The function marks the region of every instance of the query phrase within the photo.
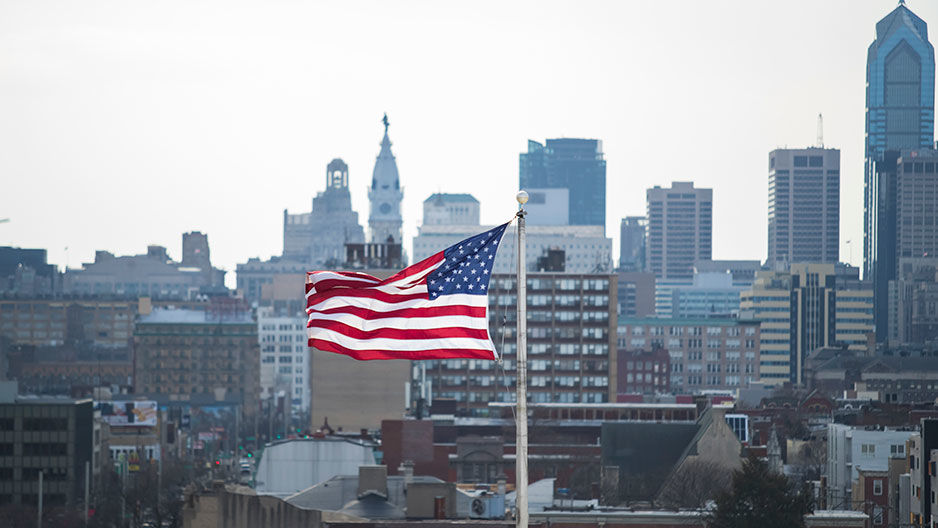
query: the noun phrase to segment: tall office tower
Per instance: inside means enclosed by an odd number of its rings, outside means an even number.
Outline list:
[[[364,231],[359,222],[358,213],[352,209],[349,187],[348,165],[341,159],[335,158],[327,165],[325,190],[312,199],[312,211],[308,213],[291,214],[284,210],[284,243],[283,257],[287,260],[301,262],[309,266],[321,266],[343,262],[345,258],[345,243],[364,243]]]
[[[402,227],[401,204],[403,197],[403,191],[400,185],[398,171],[394,155],[391,151],[391,144],[388,134],[389,123],[386,114],[383,120],[385,131],[381,145],[381,149],[374,167],[372,183],[368,193],[370,205],[369,223],[370,235],[370,243],[384,243],[390,241],[398,244],[402,243]]]
[[[529,140],[527,153],[520,154],[519,173],[519,186],[523,189],[546,189],[561,188],[569,190],[569,225],[594,225],[605,226],[606,195],[606,164],[603,157],[601,140],[585,139],[561,138],[563,139],[548,139],[545,145]]]
[[[890,195],[892,188],[890,180],[878,176],[889,171],[890,160],[887,151],[932,147],[934,139],[934,105],[935,69],[934,48],[927,39],[927,24],[901,3],[876,25],[876,38],[869,48],[867,66],[865,168],[864,191],[864,278],[873,279],[876,302],[877,340],[885,340],[887,310],[886,293],[888,281],[895,278],[894,258],[889,260],[887,248],[895,244],[886,227],[895,223],[893,204]]]
[[[739,319],[761,321],[760,376],[766,386],[776,386],[788,382],[801,386],[805,384],[805,359],[818,348],[842,345],[852,350],[869,351],[869,335],[873,332],[872,309],[872,292],[859,282],[859,269],[835,264],[803,264],[793,264],[789,270],[758,272],[754,283],[751,288],[741,293]]]
[[[648,223],[646,245],[646,270],[653,272],[658,279],[688,281],[693,279],[695,263],[699,260],[710,260],[712,256],[712,189],[704,189],[694,188],[693,182],[673,182],[671,188],[662,188],[658,186],[647,190],[647,213]]]
[[[809,148],[805,149],[776,149],[769,154],[768,219],[768,252],[767,265],[771,268],[785,268],[795,262],[828,263],[837,263],[839,259],[839,206],[840,184],[840,151],[836,149]]]
[[[645,255],[646,233],[647,222],[645,217],[637,217],[634,216],[622,218],[620,226],[620,248],[619,269],[623,271],[644,271],[645,261]]]

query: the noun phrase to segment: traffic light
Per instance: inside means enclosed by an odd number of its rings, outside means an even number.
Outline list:
[[[220,464],[220,460],[216,459],[214,462],[216,466],[219,466]]]
[[[248,452],[246,456],[248,457],[246,458],[253,458],[253,454],[252,452]]]

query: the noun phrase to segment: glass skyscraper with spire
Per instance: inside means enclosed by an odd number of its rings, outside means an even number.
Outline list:
[[[935,66],[934,49],[928,40],[926,23],[900,2],[896,8],[876,24],[876,37],[868,50],[866,96],[864,207],[864,278],[873,280],[877,339],[882,341],[886,332],[888,282],[896,278],[896,197],[894,171],[899,151],[934,147],[934,112]]]

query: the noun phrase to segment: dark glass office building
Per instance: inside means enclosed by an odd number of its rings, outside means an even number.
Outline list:
[[[527,153],[520,154],[519,185],[521,189],[537,189],[564,188],[569,190],[569,225],[598,225],[605,226],[606,195],[606,163],[603,157],[601,141],[593,139],[581,139],[563,138],[561,139],[548,139],[545,145],[529,140]]]
[[[896,226],[895,209],[893,183],[886,175],[893,173],[896,151],[932,147],[934,139],[934,108],[935,68],[934,49],[928,40],[926,23],[909,10],[903,3],[876,24],[876,38],[869,48],[867,67],[865,173],[864,188],[864,278],[874,281],[877,340],[885,339],[888,309],[886,295],[889,280],[895,279],[894,259],[896,240],[894,227],[890,233],[889,226]]]

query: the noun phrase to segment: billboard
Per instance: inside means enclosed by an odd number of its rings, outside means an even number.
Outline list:
[[[103,401],[101,402],[95,402],[95,409],[101,411],[102,418],[111,426],[157,426],[157,403],[154,401]]]

